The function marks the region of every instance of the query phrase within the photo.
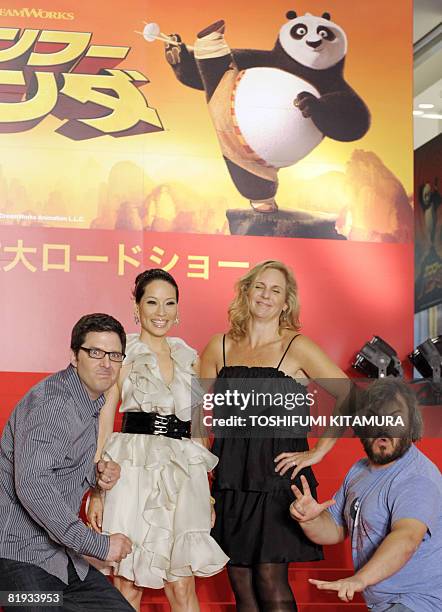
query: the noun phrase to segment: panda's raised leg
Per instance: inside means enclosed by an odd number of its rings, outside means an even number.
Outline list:
[[[233,68],[233,59],[230,48],[227,44],[224,38],[225,22],[221,19],[198,33],[196,41],[194,45],[194,55],[205,91],[207,101],[209,101],[225,73],[229,69]]]
[[[267,180],[252,173],[239,166],[224,156],[224,159],[232,179],[239,192],[245,197],[249,199],[251,207],[258,212],[273,212],[279,209],[275,200],[278,185],[277,181],[273,181]]]
[[[238,73],[238,69],[230,49],[224,38],[225,24],[221,19],[200,32],[194,45],[194,55],[205,91],[209,109],[229,172],[234,183],[241,194],[249,199],[253,209],[262,212],[271,212],[278,209],[274,199],[277,187],[277,181],[267,180],[261,176],[241,167],[228,158],[235,155],[237,160],[243,155],[243,150],[236,136],[232,138],[233,128],[230,110],[231,96]],[[235,153],[229,154],[233,147]],[[250,163],[252,169],[255,162]]]

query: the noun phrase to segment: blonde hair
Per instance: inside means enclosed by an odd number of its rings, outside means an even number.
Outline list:
[[[251,287],[260,273],[268,269],[274,269],[279,271],[284,275],[286,282],[286,293],[285,300],[288,307],[280,313],[279,329],[288,329],[296,331],[300,329],[299,316],[299,302],[297,290],[297,284],[292,272],[286,265],[279,261],[275,260],[268,260],[258,264],[243,276],[239,280],[235,285],[236,295],[229,307],[228,312],[230,327],[228,334],[233,340],[238,340],[244,337],[247,332],[247,324],[250,318],[249,303],[249,299],[248,294]]]

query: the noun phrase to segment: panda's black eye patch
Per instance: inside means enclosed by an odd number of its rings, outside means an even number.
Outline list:
[[[319,26],[317,29],[317,33],[322,39],[326,40],[331,41],[335,40],[336,36],[330,29],[324,26]]]
[[[308,30],[307,26],[301,23],[299,23],[292,27],[290,31],[290,35],[294,38],[298,40],[302,39],[308,32]]]

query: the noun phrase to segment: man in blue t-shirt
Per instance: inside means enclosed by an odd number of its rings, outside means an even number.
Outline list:
[[[397,438],[391,430],[358,432],[368,457],[353,464],[334,499],[320,504],[312,497],[306,479],[302,476],[303,492],[292,486],[296,499],[290,507],[290,513],[311,540],[319,544],[335,544],[350,536],[355,575],[332,582],[310,579],[309,582],[324,590],[337,591],[339,598],[346,602],[351,601],[355,592],[362,592],[368,607],[374,612],[431,612],[442,611],[442,476],[437,467],[412,444],[422,436],[422,421],[415,395],[402,380],[389,378],[376,380],[364,394],[362,410],[369,415],[389,415],[402,418],[405,425]]]

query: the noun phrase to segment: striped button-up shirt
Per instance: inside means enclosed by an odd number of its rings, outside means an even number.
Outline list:
[[[70,367],[45,379],[31,389],[17,405],[5,426],[0,444],[0,557],[35,564],[67,584],[68,580],[67,568],[69,555],[81,580],[86,577],[89,567],[82,554],[105,560],[110,544],[109,536],[99,534],[87,528],[77,515],[85,491],[96,482],[94,459],[97,441],[99,411],[105,401],[103,396],[94,401],[90,399],[74,367]]]

